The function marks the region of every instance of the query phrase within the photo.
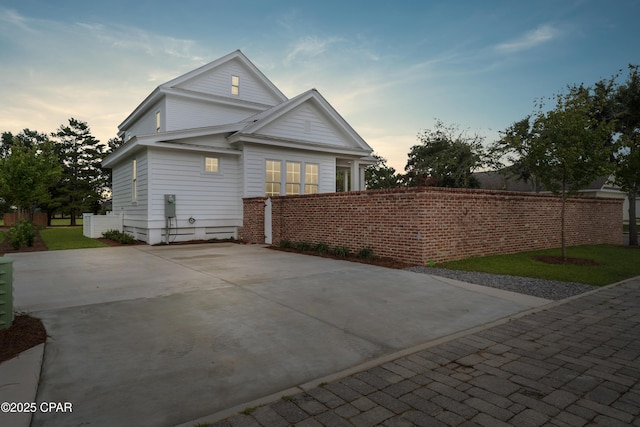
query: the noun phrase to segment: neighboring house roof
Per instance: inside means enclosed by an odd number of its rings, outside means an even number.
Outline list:
[[[502,171],[486,171],[484,172],[477,172],[473,174],[480,181],[480,188],[485,189],[500,190],[520,192],[535,192],[532,182],[527,182],[508,172]],[[612,177],[608,175],[600,177],[593,181],[587,186],[579,191],[583,193],[588,192],[602,191],[621,192],[618,188],[612,184]],[[542,192],[546,192],[543,187]]]

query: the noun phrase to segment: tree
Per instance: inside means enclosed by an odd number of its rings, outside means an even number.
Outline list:
[[[540,180],[535,165],[531,163],[532,158],[526,155],[530,151],[534,136],[531,116],[527,116],[526,118],[514,123],[504,131],[500,132],[501,138],[489,148],[489,155],[493,168],[498,170],[509,177],[513,176],[522,181],[530,183],[533,191],[538,192],[541,190]]]
[[[49,185],[58,181],[61,175],[61,168],[54,151],[53,144],[49,141],[42,142],[30,146],[18,137],[14,137],[13,144],[9,147],[7,155],[0,160],[0,196],[8,203],[18,207],[19,214],[27,212],[31,219],[36,206],[47,201],[50,196],[48,190]]]
[[[614,157],[615,163],[615,182],[627,194],[629,201],[629,244],[637,246],[638,242],[636,219],[636,202],[640,188],[640,82],[639,67],[635,65],[629,65],[629,74],[625,83],[617,87],[614,98],[615,106],[615,129],[618,134]]]
[[[54,189],[56,200],[70,213],[72,226],[76,224],[76,217],[83,210],[90,210],[97,214],[102,197],[103,192],[107,186],[107,176],[101,167],[101,161],[103,157],[105,146],[92,136],[90,129],[86,123],[70,117],[68,125],[61,125],[57,131],[51,135],[57,139],[56,149],[63,166],[63,176],[59,186]]]
[[[472,173],[484,163],[484,154],[482,144],[485,138],[477,134],[469,135],[464,131],[460,131],[456,125],[446,125],[437,119],[433,130],[426,130],[418,134],[419,145],[414,145],[409,152],[404,179],[408,186],[419,186],[423,185],[443,187],[474,188],[479,187],[479,182]]]
[[[372,154],[376,161],[374,164],[365,169],[365,178],[368,189],[380,189],[395,188],[401,186],[400,178],[393,167],[387,166],[386,159],[376,154]]]
[[[525,155],[527,164],[531,166],[546,189],[561,197],[561,234],[562,256],[566,259],[565,221],[566,211],[566,200],[597,178],[611,172],[609,141],[613,129],[610,121],[600,119],[594,115],[593,95],[592,90],[581,85],[570,87],[568,93],[556,95],[555,108],[543,113],[543,104],[540,104],[533,126],[533,134]]]

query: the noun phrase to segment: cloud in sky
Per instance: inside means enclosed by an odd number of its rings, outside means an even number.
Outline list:
[[[306,36],[296,41],[288,51],[285,60],[285,64],[289,64],[296,60],[298,57],[309,58],[313,58],[327,51],[330,46],[331,45],[340,41],[340,39],[335,37],[331,37],[323,39],[315,36]]]
[[[0,75],[4,78],[0,100],[0,131],[18,132],[26,127],[50,133],[72,116],[88,122],[95,136],[104,142],[116,134],[118,124],[158,85],[239,48],[289,97],[315,87],[372,147],[400,171],[417,132],[432,125],[434,118],[474,129],[502,129],[531,112],[532,101],[577,81],[594,82],[626,64],[640,62],[634,42],[639,34],[633,20],[639,6],[636,0],[623,1],[614,9],[594,0],[585,0],[582,4],[544,0],[545,7],[529,2],[510,3],[508,8],[469,2],[463,6],[455,2],[417,2],[409,9],[375,1],[364,10],[357,2],[261,2],[257,0],[241,0],[238,6],[246,10],[245,25],[238,25],[236,8],[221,8],[214,2],[198,2],[198,8],[188,6],[152,8],[120,0],[112,3],[59,1],[55,7],[45,0],[3,0],[0,10]],[[538,55],[519,55],[540,47],[550,48]]]
[[[533,48],[540,45],[547,43],[559,36],[560,31],[550,25],[543,25],[532,31],[527,32],[522,36],[514,40],[496,45],[496,50],[503,53],[515,53]]]

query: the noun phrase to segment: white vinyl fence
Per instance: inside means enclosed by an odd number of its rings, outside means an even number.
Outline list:
[[[95,215],[91,213],[83,213],[83,235],[90,238],[100,238],[105,231],[114,230],[123,231],[123,214],[117,214],[109,213],[106,215]]]

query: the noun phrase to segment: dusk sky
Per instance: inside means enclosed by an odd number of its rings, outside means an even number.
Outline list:
[[[499,131],[532,112],[535,98],[550,97],[570,84],[592,84],[632,64],[640,64],[640,0],[450,1],[212,1],[96,1],[0,0],[0,131],[20,132],[24,127],[50,134],[71,117],[88,122],[94,135],[103,142],[117,135],[117,126],[156,86],[239,48],[288,98],[315,87],[374,149],[402,172],[411,146],[417,143],[416,133],[434,126],[435,118],[487,136],[487,144],[495,140]]]

